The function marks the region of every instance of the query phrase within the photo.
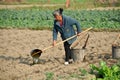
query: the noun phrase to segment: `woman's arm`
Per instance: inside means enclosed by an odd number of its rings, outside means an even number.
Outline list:
[[[72,18],[69,18],[69,21],[71,25],[76,25],[77,30],[77,34],[79,34],[81,32],[80,23],[76,20]]]
[[[55,46],[57,38],[58,31],[55,27],[55,26],[54,24],[53,31],[53,46]]]

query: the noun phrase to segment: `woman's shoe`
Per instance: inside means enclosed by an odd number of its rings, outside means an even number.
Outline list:
[[[70,63],[68,62],[63,63],[66,65],[67,65]]]

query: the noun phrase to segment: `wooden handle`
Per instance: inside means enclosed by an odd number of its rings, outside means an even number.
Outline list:
[[[83,47],[81,48],[84,49],[85,49],[89,38],[89,33],[87,37],[87,38]]]
[[[42,50],[44,53],[44,51],[53,47],[55,46],[50,46]]]
[[[75,47],[79,44],[82,39],[84,39],[84,37],[89,33],[85,34],[84,34],[81,38],[77,40],[73,43],[72,44],[70,47],[71,49]]]
[[[67,39],[60,42],[55,45],[56,46],[61,44],[77,36],[78,35],[74,35],[74,36],[67,38]],[[91,27],[87,29],[86,30],[81,32],[80,35],[92,29],[92,27]],[[44,51],[48,49],[53,48],[55,46],[50,46],[46,48],[41,51]]]
[[[62,41],[58,43],[54,46],[50,46],[42,50],[43,51],[44,51],[51,48],[61,44],[77,36],[78,35],[73,35],[75,36],[70,37],[65,40]]]
[[[120,36],[120,35],[119,33],[116,39],[113,43],[113,45],[115,45],[117,41]]]

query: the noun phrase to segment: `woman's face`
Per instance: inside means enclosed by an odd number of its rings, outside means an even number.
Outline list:
[[[53,18],[55,18],[55,20],[60,21],[62,21],[62,16],[61,15],[57,15]]]

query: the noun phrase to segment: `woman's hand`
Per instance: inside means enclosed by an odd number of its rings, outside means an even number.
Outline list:
[[[57,45],[56,44],[56,40],[53,41],[53,46]]]

